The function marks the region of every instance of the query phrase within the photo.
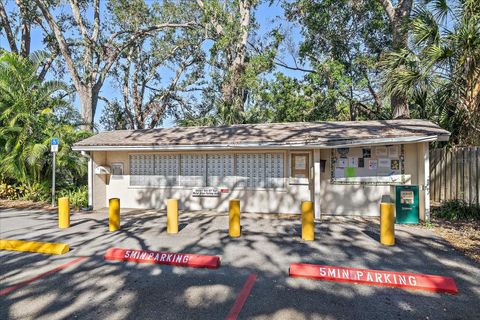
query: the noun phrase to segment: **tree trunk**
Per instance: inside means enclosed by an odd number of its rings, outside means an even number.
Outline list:
[[[98,101],[99,92],[95,92],[95,88],[90,88],[85,86],[79,89],[78,91],[80,102],[80,114],[82,119],[82,123],[80,127],[84,130],[93,131],[93,127],[94,121],[93,117]]]
[[[30,3],[25,3],[28,1],[22,0],[15,0],[19,8],[21,21],[21,39],[20,54],[24,57],[28,57],[30,53],[31,41],[31,15],[29,11],[29,6],[33,5]]]
[[[238,2],[240,18],[240,34],[237,42],[233,46],[233,55],[232,53],[233,61],[229,64],[228,71],[228,77],[222,85],[222,92],[225,104],[233,110],[240,113],[244,112],[245,90],[241,83],[241,79],[245,71],[246,65],[247,52],[246,48],[250,29],[251,19],[251,12],[252,4],[248,1],[242,0]]]
[[[0,30],[3,28],[4,32],[5,30],[5,35],[10,47],[10,51],[14,53],[18,53],[18,50],[15,39],[15,36],[12,30],[8,16],[4,6],[2,2],[0,0],[0,22],[2,27]]]
[[[391,0],[378,0],[382,5],[389,19],[392,32],[392,44],[393,50],[398,50],[406,48],[408,44],[408,32],[403,28],[410,16],[413,4],[413,0],[401,0],[396,2],[398,2],[395,8]],[[406,119],[410,118],[408,99],[404,96],[392,95],[391,100],[392,115],[393,119]]]

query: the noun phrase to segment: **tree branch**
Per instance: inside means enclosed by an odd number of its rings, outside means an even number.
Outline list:
[[[13,52],[18,54],[18,49],[16,44],[15,37],[12,31],[11,27],[10,22],[8,19],[8,17],[2,1],[0,1],[0,20],[2,23],[8,43],[9,43],[10,49]]]
[[[381,99],[377,93],[374,89],[368,76],[368,74],[365,74],[365,77],[367,81],[367,86],[369,91],[374,99],[375,102],[377,106],[377,112],[379,112],[382,108],[383,104]]]
[[[290,70],[299,71],[310,73],[316,73],[316,71],[312,69],[308,69],[296,66],[293,67],[288,65],[282,61],[277,58],[275,58],[274,63],[279,66]]]
[[[35,0],[35,1],[42,12],[54,35],[57,40],[59,47],[59,49],[66,63],[73,81],[78,91],[81,86],[81,80],[69,50],[68,45],[57,23],[54,18],[50,13],[48,8],[48,4],[43,0]]]
[[[21,43],[20,54],[24,57],[28,57],[30,53],[31,35],[31,20],[28,12],[29,8],[26,5],[24,0],[17,0],[15,1],[20,10],[21,28]]]
[[[382,5],[389,19],[392,24],[395,22],[395,10],[390,0],[378,0]]]
[[[117,32],[111,36],[107,43],[104,47],[107,49],[110,44],[116,50],[110,55],[101,71],[98,79],[96,85],[101,86],[106,78],[110,69],[117,59],[120,54],[128,47],[138,40],[138,38],[147,36],[149,33],[163,29],[176,28],[190,28],[196,24],[192,22],[188,22],[186,23],[167,23],[156,25],[143,29],[137,31],[133,31],[128,40],[123,43],[120,47],[113,45],[113,41],[118,35],[128,33],[128,31]]]
[[[49,58],[47,59],[43,65],[38,77],[40,81],[44,81],[42,80],[44,79],[46,74],[50,68],[54,61],[58,55],[58,52],[53,52]]]
[[[98,40],[100,32],[100,9],[99,0],[94,0],[94,27],[92,35],[92,41],[95,42]]]
[[[92,46],[93,45],[93,41],[92,40],[88,34],[85,26],[83,22],[83,18],[81,16],[80,11],[77,0],[69,0],[73,15],[75,21],[79,28],[83,38],[87,42],[88,46]]]

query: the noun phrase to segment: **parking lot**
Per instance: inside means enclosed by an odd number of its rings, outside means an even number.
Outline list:
[[[296,216],[242,214],[242,237],[233,239],[228,236],[228,215],[211,212],[180,213],[180,232],[174,236],[166,233],[166,212],[123,210],[121,231],[108,232],[108,217],[106,212],[82,213],[73,214],[71,228],[57,229],[57,214],[39,210],[0,209],[0,230],[2,239],[16,239],[68,243],[72,250],[66,254],[55,256],[33,253],[0,251],[0,289],[4,293],[0,298],[0,319],[223,319],[227,318],[252,319],[476,319],[480,313],[480,266],[465,257],[428,229],[411,226],[396,226],[396,246],[384,247],[378,242],[379,228],[377,219],[343,218],[327,218],[317,222],[315,228],[315,241],[303,242],[300,237],[300,219]],[[313,263],[337,266],[387,270],[447,276],[455,279],[460,293],[455,295],[294,278],[288,278],[289,264],[294,262]],[[105,251],[112,247],[213,255],[221,257],[221,266],[217,269],[200,269],[104,260]]]

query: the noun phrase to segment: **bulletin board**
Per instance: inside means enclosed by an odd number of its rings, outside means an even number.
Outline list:
[[[335,184],[364,184],[381,185],[404,184],[406,180],[404,168],[404,145],[386,145],[382,146],[359,147],[351,148],[340,148],[332,149],[331,156],[331,182]]]

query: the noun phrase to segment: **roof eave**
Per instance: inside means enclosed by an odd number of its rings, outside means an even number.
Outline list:
[[[78,151],[160,151],[184,151],[207,150],[215,150],[222,149],[226,150],[239,149],[279,149],[283,148],[296,149],[331,148],[389,144],[412,143],[439,141],[448,141],[449,135],[431,136],[424,136],[402,137],[367,139],[320,141],[290,143],[268,142],[263,143],[219,144],[185,145],[137,145],[133,146],[123,145],[110,145],[90,146],[74,145],[71,150]]]

